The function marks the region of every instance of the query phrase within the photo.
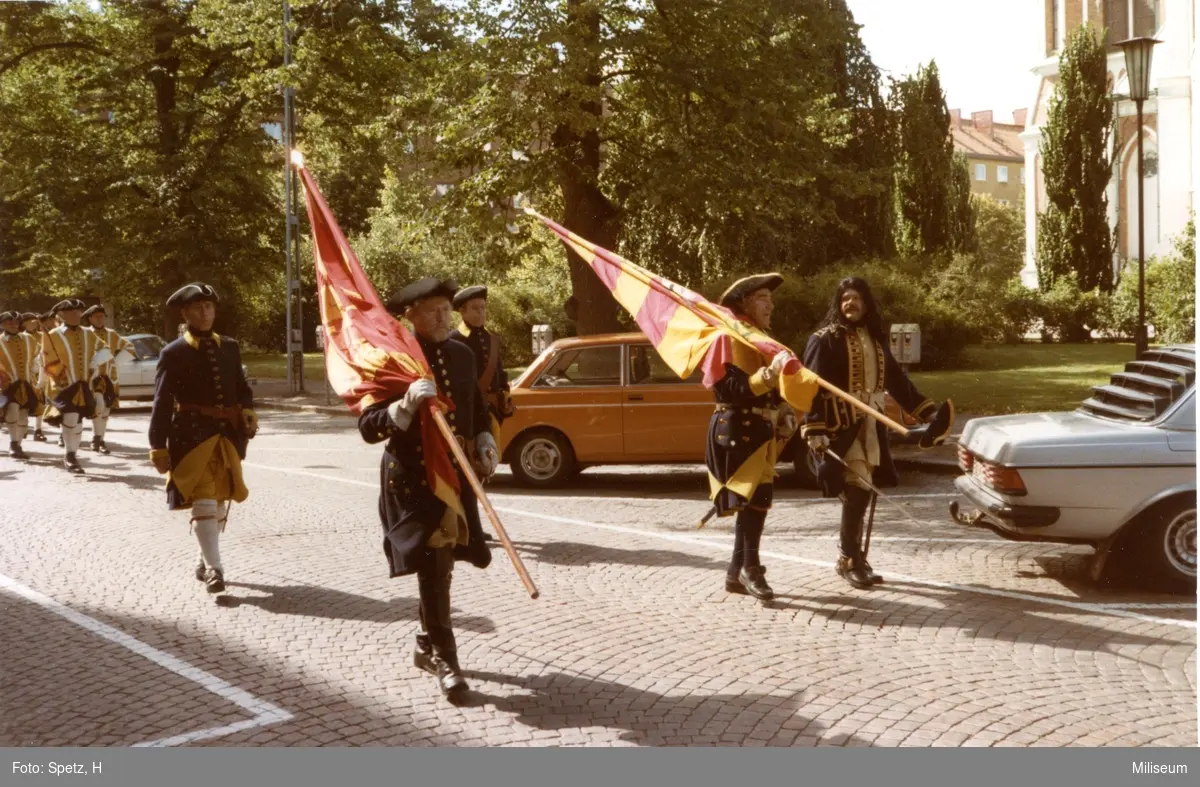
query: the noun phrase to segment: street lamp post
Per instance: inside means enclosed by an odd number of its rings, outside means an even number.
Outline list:
[[[1139,271],[1138,294],[1138,324],[1135,342],[1135,354],[1140,357],[1146,350],[1148,345],[1145,310],[1144,215],[1144,205],[1143,104],[1149,96],[1149,80],[1153,45],[1161,42],[1151,37],[1136,37],[1117,43],[1124,53],[1129,91],[1129,98],[1135,102],[1137,113],[1137,149],[1138,171],[1137,189],[1138,197],[1138,259]]]

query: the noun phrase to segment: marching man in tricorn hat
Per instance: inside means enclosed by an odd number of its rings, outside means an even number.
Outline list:
[[[794,414],[784,404],[778,390],[782,370],[793,356],[784,350],[769,361],[757,349],[722,335],[714,344],[704,365],[705,385],[713,390],[717,408],[710,421],[706,459],[710,477],[711,495],[718,517],[736,515],[733,553],[727,570],[726,591],[733,593],[748,593],[763,601],[773,598],[758,551],[768,510],[772,507],[776,464],[780,445],[794,433]],[[730,309],[735,316],[762,332],[768,331],[773,308],[772,293],[784,280],[778,273],[755,275],[738,280],[721,296],[720,305]]]
[[[25,329],[35,341],[38,349],[35,364],[36,368],[33,382],[38,396],[38,405],[34,412],[36,419],[33,440],[37,442],[48,442],[43,430],[43,423],[49,407],[51,380],[49,375],[44,372],[44,357],[41,351],[45,337],[53,326],[53,312],[47,312],[43,314],[32,314],[33,319],[27,319],[25,323]]]
[[[456,640],[451,621],[451,581],[455,560],[466,560],[482,570],[490,564],[491,554],[484,540],[475,494],[458,468],[460,498],[466,517],[465,523],[429,487],[419,413],[424,400],[440,396],[454,407],[445,417],[468,455],[475,454],[476,471],[483,479],[495,473],[499,453],[489,428],[488,413],[479,390],[475,360],[470,350],[460,342],[449,341],[452,299],[458,288],[453,280],[426,277],[400,290],[387,303],[388,312],[408,319],[435,379],[416,379],[403,394],[365,408],[359,419],[360,434],[368,444],[387,441],[381,463],[380,515],[384,533],[384,550],[392,577],[418,575],[420,629],[417,634],[414,665],[434,676],[443,695],[456,702],[468,688],[458,660]]]
[[[92,449],[103,454],[110,453],[105,441],[106,427],[111,411],[119,396],[116,355],[123,351],[133,355],[132,345],[114,330],[106,327],[107,314],[103,306],[98,304],[84,310],[83,317],[89,327],[107,346],[114,356],[112,360],[100,365],[92,387],[96,397],[96,411],[93,420],[93,430]]]
[[[232,502],[243,502],[248,496],[241,469],[249,441],[258,430],[251,389],[243,371],[238,342],[213,331],[219,297],[208,284],[191,283],[172,294],[166,306],[180,309],[188,331],[164,348],[159,359],[149,431],[150,459],[158,472],[168,474],[167,495],[169,510],[191,510],[195,533],[201,550],[195,575],[211,594],[225,591],[225,570],[219,550],[219,534],[224,530]]]
[[[29,412],[38,406],[37,395],[33,385],[36,356],[40,349],[34,339],[27,334],[18,331],[21,315],[16,312],[0,312],[0,410],[9,433],[11,456],[16,459],[27,459],[21,444],[28,430]]]
[[[100,337],[80,325],[85,304],[77,299],[66,299],[55,305],[53,311],[63,322],[44,336],[42,348],[44,371],[52,381],[51,393],[52,411],[45,419],[53,425],[61,424],[62,440],[66,451],[65,464],[70,472],[78,474],[85,473],[76,456],[81,443],[83,429],[82,418],[94,418],[96,406],[92,385],[99,366],[111,359],[111,352]]]

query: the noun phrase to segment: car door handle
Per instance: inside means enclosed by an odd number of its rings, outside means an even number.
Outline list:
[[[631,394],[627,396],[627,401],[644,401],[644,395],[636,394]]]

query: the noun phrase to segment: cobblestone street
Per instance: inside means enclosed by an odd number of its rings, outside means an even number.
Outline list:
[[[410,661],[417,613],[416,578],[388,580],[377,513],[379,447],[363,444],[350,418],[265,410],[245,468],[251,499],[235,507],[221,543],[229,589],[218,604],[192,576],[197,550],[185,514],[167,512],[162,477],[146,462],[148,410],[122,411],[109,425],[110,457],[80,452],[87,476],[69,476],[53,443],[26,443],[27,464],[0,454],[0,611],[0,746],[135,745],[373,745],[1196,746],[1196,608],[1194,599],[1092,585],[1086,577],[1087,547],[1012,543],[950,521],[951,476],[908,472],[896,493],[920,525],[880,500],[870,560],[887,582],[871,591],[854,591],[834,573],[839,507],[783,480],[763,541],[763,561],[779,599],[768,605],[724,592],[723,579],[731,543],[731,519],[695,526],[708,507],[702,467],[592,468],[562,493],[534,493],[515,487],[505,467],[489,485],[494,504],[542,595],[531,601],[498,542],[488,571],[458,563],[453,593],[460,657],[474,692],[465,707],[452,707]]]

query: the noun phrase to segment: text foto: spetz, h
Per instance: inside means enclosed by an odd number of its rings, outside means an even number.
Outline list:
[[[84,775],[89,774],[102,774],[102,762],[92,762],[90,766],[82,763],[63,763],[51,762],[44,765],[40,764],[12,761],[12,774],[39,775],[44,774],[53,775],[76,774]]]

